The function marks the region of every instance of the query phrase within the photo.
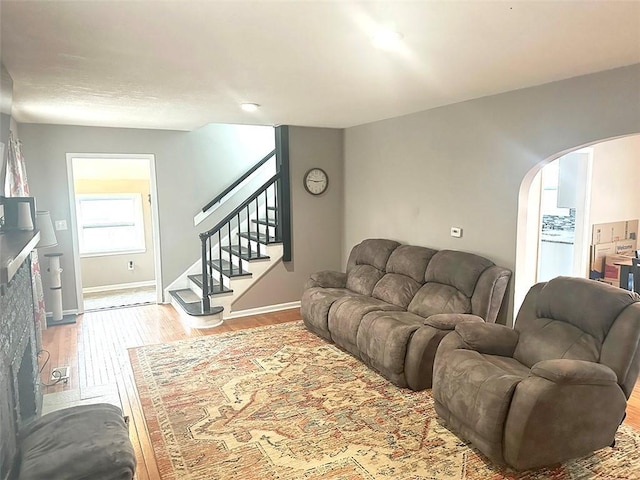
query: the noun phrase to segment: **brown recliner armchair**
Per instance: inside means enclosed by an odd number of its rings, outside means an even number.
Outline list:
[[[435,359],[433,378],[433,395],[437,413],[454,432],[467,439],[491,460],[500,464],[507,464],[519,470],[549,465],[589,454],[596,450],[613,444],[616,432],[625,415],[626,402],[632,391],[640,370],[640,295],[595,281],[577,278],[559,277],[548,282],[535,285],[526,296],[513,329],[501,325],[481,323],[462,323],[440,343]]]

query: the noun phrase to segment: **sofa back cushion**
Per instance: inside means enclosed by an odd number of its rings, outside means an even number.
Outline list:
[[[478,280],[483,272],[494,265],[490,260],[471,253],[457,251],[443,250],[434,254],[427,266],[425,273],[425,283],[416,294],[408,307],[409,311],[423,317],[441,313],[472,313],[472,304],[471,300]]]
[[[443,313],[471,313],[471,301],[463,293],[451,286],[432,282],[422,286],[410,303],[407,309],[410,312],[420,316],[426,318],[432,315]]]
[[[599,362],[602,346],[612,326],[622,311],[639,299],[628,291],[591,280],[571,277],[557,277],[542,285],[537,285],[531,289],[536,301],[523,303],[514,327],[519,333],[519,340],[514,353],[514,358],[529,367],[540,361],[554,359],[573,359]]]
[[[470,298],[473,294],[476,285],[481,274],[487,269],[494,265],[491,261],[483,257],[470,253],[459,251],[443,250],[435,254],[427,267],[425,274],[425,283],[433,282],[451,286],[458,290],[466,296]]]
[[[405,245],[400,245],[391,254],[385,268],[386,272],[375,286],[372,295],[379,299],[406,309],[409,304],[423,283],[426,268],[430,260],[437,251],[429,248]]]
[[[385,269],[387,273],[392,273],[406,276],[422,284],[424,283],[425,273],[428,265],[433,256],[439,251],[425,247],[406,245],[400,245],[392,252],[387,262]]]
[[[361,242],[357,247],[355,258],[355,264],[347,273],[346,288],[357,293],[365,295],[371,295],[375,286],[385,273],[385,268],[391,254],[400,244],[395,241],[383,239],[368,239]]]

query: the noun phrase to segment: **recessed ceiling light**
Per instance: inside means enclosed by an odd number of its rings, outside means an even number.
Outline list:
[[[259,104],[253,103],[243,103],[242,102],[241,107],[244,111],[250,112],[254,112],[257,111],[260,106]]]
[[[374,46],[381,49],[385,50],[389,50],[395,48],[399,46],[403,38],[402,34],[394,30],[386,29],[382,29],[373,35],[371,39]]]

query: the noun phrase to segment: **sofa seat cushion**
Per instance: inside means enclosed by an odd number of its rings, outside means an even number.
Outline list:
[[[423,318],[409,312],[389,312],[375,311],[364,316],[357,334],[357,345],[363,361],[372,368],[376,370],[395,383],[401,386],[407,386],[404,377],[404,371],[405,359],[410,338],[416,330],[422,327]]]
[[[512,358],[492,355],[484,355],[472,350],[457,349],[446,353],[446,361],[437,361],[433,374],[433,396],[437,403],[446,407],[445,421],[465,431],[475,432],[474,441],[484,444],[482,450],[494,460],[502,461],[502,440],[504,425],[514,391],[518,384],[529,375],[530,369]]]
[[[364,296],[348,296],[335,301],[329,310],[328,321],[328,328],[331,334],[331,338],[335,343],[359,358],[360,356],[357,347],[357,334],[361,321],[366,314],[375,311],[400,311],[400,307],[372,297]]]
[[[43,416],[27,426],[20,434],[20,465],[19,480],[129,480],[133,478],[136,464],[135,455],[121,410],[113,405],[105,404],[96,404],[63,409]]]
[[[313,287],[304,291],[301,300],[301,313],[304,323],[310,330],[326,339],[331,339],[328,326],[328,317],[330,308],[334,302],[342,298],[356,296],[359,295],[345,288],[333,288]]]

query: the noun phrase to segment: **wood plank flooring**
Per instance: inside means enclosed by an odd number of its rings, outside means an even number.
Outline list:
[[[76,324],[52,327],[43,332],[43,347],[51,356],[41,372],[41,382],[51,383],[51,369],[61,366],[70,366],[70,381],[43,388],[45,394],[57,393],[66,400],[65,391],[73,401],[95,402],[98,395],[113,388],[119,393],[119,402],[130,421],[130,434],[138,463],[136,475],[137,480],[160,480],[127,353],[128,348],[174,341],[187,338],[208,335],[293,321],[302,319],[298,308],[262,315],[250,316],[231,320],[218,327],[206,330],[188,329],[182,324],[176,311],[170,305],[149,305],[137,307],[89,312],[79,316]],[[41,369],[47,355],[41,357]]]
[[[43,383],[50,382],[52,368],[59,366],[70,366],[71,375],[70,382],[44,388],[44,394],[65,392],[70,393],[79,392],[81,400],[89,401],[104,392],[117,391],[125,414],[130,418],[130,434],[134,447],[138,464],[136,476],[137,480],[160,480],[159,475],[128,358],[127,349],[138,346],[168,342],[177,340],[299,320],[301,319],[299,308],[261,315],[251,316],[231,320],[218,327],[206,330],[189,329],[184,327],[176,311],[170,305],[149,305],[137,307],[91,312],[81,315],[76,324],[52,327],[43,332],[43,348],[50,353],[50,358],[42,370],[41,379]],[[625,423],[640,430],[640,382],[636,386],[628,405]],[[44,362],[47,356],[41,356],[40,367]]]

